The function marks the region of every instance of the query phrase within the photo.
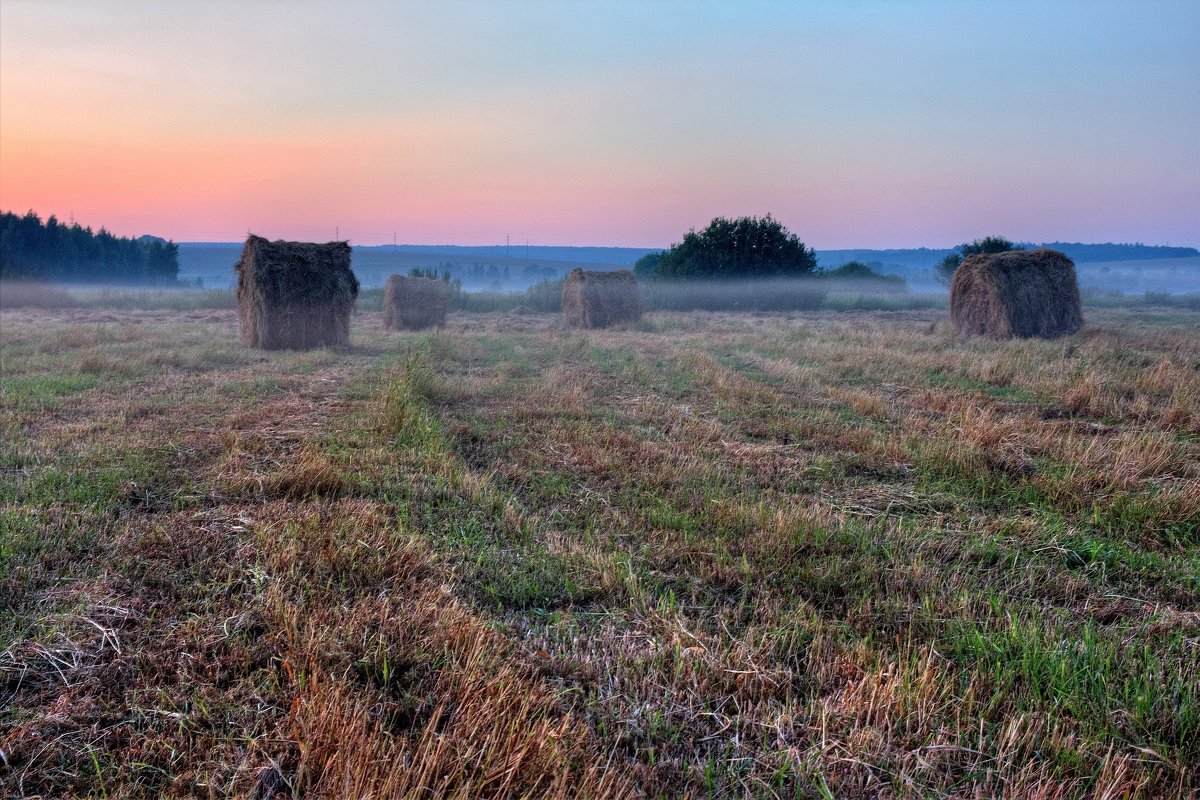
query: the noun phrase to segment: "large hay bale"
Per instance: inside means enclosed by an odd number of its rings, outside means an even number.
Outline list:
[[[956,270],[951,284],[950,315],[957,329],[963,333],[1000,339],[1018,337],[1052,338],[1077,332],[1083,325],[1079,292],[1074,264],[1070,258],[1061,252],[1044,248],[1031,251],[1016,251],[968,256]]]
[[[396,330],[418,330],[435,326],[440,327],[445,325],[448,306],[448,299],[445,281],[433,278],[411,277],[391,275],[386,284],[383,311],[385,329]]]
[[[342,346],[349,344],[349,323],[360,284],[351,269],[351,247],[346,241],[321,244],[269,240],[250,234],[236,267],[238,274],[237,296],[239,309],[241,341],[246,345],[268,349],[306,349],[324,346]]]
[[[587,271],[577,268],[571,271],[565,280],[562,298],[562,309],[565,321],[569,327],[602,328],[621,322],[634,321],[642,316],[642,298],[635,274],[629,270],[607,271]]]

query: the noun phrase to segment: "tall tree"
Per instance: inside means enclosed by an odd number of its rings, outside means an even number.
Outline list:
[[[816,253],[768,213],[765,217],[715,218],[701,231],[690,230],[681,241],[664,252],[645,255],[635,264],[635,270],[644,277],[676,279],[708,278],[718,279],[788,277],[811,275],[817,268]]]
[[[937,268],[937,276],[939,281],[948,286],[951,282],[954,274],[958,267],[967,256],[978,254],[991,254],[1025,249],[1002,236],[988,236],[969,243],[963,243],[958,246],[940,262]]]

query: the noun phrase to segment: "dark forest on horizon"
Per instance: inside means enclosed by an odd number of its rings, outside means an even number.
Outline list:
[[[75,222],[63,224],[53,214],[43,222],[34,211],[22,215],[6,212],[0,213],[0,278],[68,282],[88,282],[172,285],[176,283],[179,269],[177,244],[155,236],[119,237],[102,228],[96,232]]]
[[[118,237],[102,227],[97,231],[73,221],[65,224],[52,215],[43,220],[34,210],[23,214],[0,212],[0,278],[58,282],[175,285],[180,281],[180,244],[156,236]],[[664,251],[644,248],[554,246],[508,246],[402,245],[355,246],[355,251],[366,257],[365,267],[375,266],[376,257],[389,254],[467,256],[526,262],[532,257],[565,264],[590,263],[595,268],[617,268],[633,265],[640,257]],[[827,271],[849,262],[863,262],[878,271],[908,276],[931,267],[953,250],[949,248],[873,248],[814,250],[819,268]],[[1050,243],[1022,243],[1027,249],[1044,245],[1064,252],[1077,263],[1107,262],[1200,257],[1197,248],[1129,243]],[[209,249],[240,248],[241,242],[186,242],[181,245],[197,256]],[[566,271],[544,265],[536,266],[537,275],[521,273],[526,283]],[[507,281],[507,276],[480,273],[475,283]],[[229,257],[230,268],[236,258]],[[219,260],[226,256],[211,254]]]

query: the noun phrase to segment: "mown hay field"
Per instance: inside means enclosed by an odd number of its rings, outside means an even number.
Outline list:
[[[236,344],[237,311],[7,310],[0,321],[0,794],[21,796],[466,797],[1192,797],[1200,784],[1200,312],[1085,308],[1086,328],[1059,341],[959,339],[942,311],[738,314],[653,312],[627,330],[565,331],[555,315],[452,314],[436,333],[384,333],[378,311],[354,315],[350,349],[266,353]]]

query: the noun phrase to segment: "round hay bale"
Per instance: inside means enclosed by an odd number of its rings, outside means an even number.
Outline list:
[[[959,332],[998,339],[1035,337],[1052,338],[1075,333],[1083,324],[1079,291],[1074,264],[1069,257],[1059,251],[1044,248],[1031,251],[1016,251],[968,256],[956,270],[951,284],[950,317]]]
[[[448,306],[448,297],[445,282],[434,278],[412,277],[393,275],[388,278],[385,289],[383,312],[384,328],[390,330],[418,330],[431,327],[441,327],[445,325]]]
[[[567,326],[577,328],[602,328],[618,323],[640,320],[642,309],[642,296],[635,274],[629,270],[605,271],[587,271],[577,268],[571,271],[564,282],[562,301],[562,310]]]
[[[238,274],[237,295],[241,340],[244,344],[265,349],[308,349],[317,347],[349,345],[350,318],[360,285],[351,268],[351,249],[347,241],[322,244],[269,240],[250,234],[235,268]]]

